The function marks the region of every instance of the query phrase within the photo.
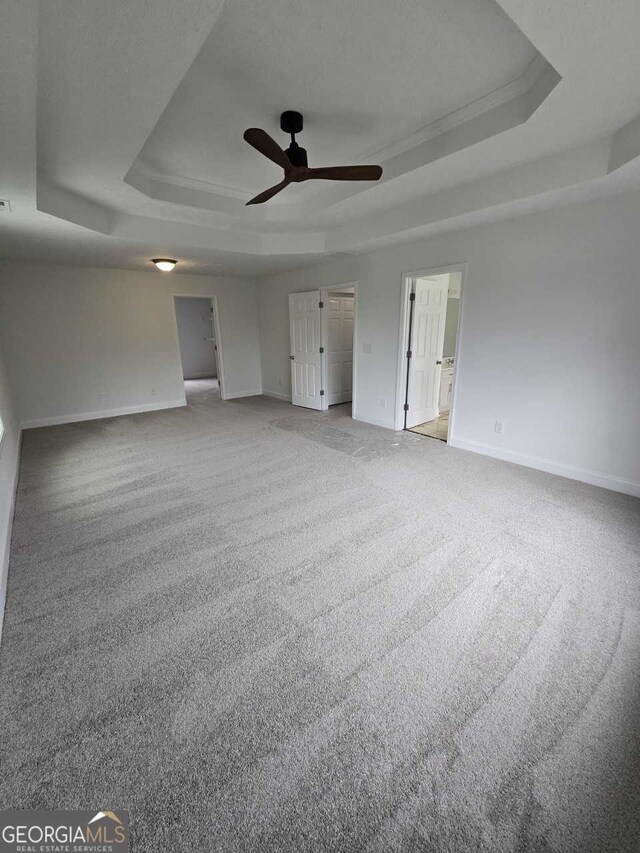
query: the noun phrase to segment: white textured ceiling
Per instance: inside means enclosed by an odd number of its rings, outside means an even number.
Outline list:
[[[150,256],[166,253],[179,257],[186,271],[255,275],[313,263],[341,252],[351,252],[640,186],[640,52],[637,47],[640,7],[637,0],[545,0],[325,0],[128,0],[127,4],[88,0],[4,0],[0,33],[0,198],[10,198],[13,212],[0,215],[0,256],[141,268]],[[331,185],[325,182],[292,187],[273,204],[245,209],[245,198],[279,179],[278,170],[241,141],[246,126],[263,126],[284,142],[276,120],[286,107],[304,111],[307,125],[300,139],[315,164],[379,161],[386,171],[379,185]]]

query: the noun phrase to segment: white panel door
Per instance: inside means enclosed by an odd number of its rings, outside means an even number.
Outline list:
[[[329,295],[325,302],[325,314],[324,321],[327,325],[324,344],[326,356],[327,373],[325,390],[327,395],[328,406],[352,401],[354,307],[354,296],[335,296]]]
[[[411,427],[435,419],[439,413],[438,403],[444,340],[448,287],[448,279],[444,276],[441,280],[416,279],[411,332],[409,369],[407,427]]]
[[[289,294],[290,326],[292,404],[320,410],[322,406],[321,387],[321,362],[320,347],[321,335],[320,312],[320,291],[309,291],[311,292]]]

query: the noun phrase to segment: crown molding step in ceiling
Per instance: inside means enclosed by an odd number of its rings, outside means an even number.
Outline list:
[[[146,0],[126,3],[7,0],[0,58],[0,103],[7,121],[3,151],[7,172],[3,193],[12,203],[2,216],[0,254],[60,260],[144,268],[150,257],[176,257],[186,271],[214,267],[230,271],[273,272],[342,252],[351,252],[640,187],[640,105],[638,101],[640,4],[622,0],[603,11],[603,4],[556,0],[537,5],[522,0],[340,0],[266,0],[258,5],[252,0],[155,0],[152,16]],[[282,167],[255,152],[242,138],[246,128],[261,128],[283,150],[294,140],[307,151],[309,169],[379,163],[380,180],[302,180],[291,172],[285,192],[269,193],[268,203],[246,204],[283,180]],[[283,131],[280,116],[287,111],[305,116],[299,137]]]

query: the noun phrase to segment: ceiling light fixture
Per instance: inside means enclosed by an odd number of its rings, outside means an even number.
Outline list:
[[[152,263],[154,263],[158,269],[164,272],[169,272],[173,270],[177,263],[177,260],[173,259],[161,258],[155,258],[157,259],[152,259]]]

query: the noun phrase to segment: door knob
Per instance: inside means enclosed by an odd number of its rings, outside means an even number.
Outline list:
[[[441,365],[442,363],[442,361],[440,360],[436,360],[436,365]]]
[[[294,355],[290,355],[290,360],[294,360]]]

